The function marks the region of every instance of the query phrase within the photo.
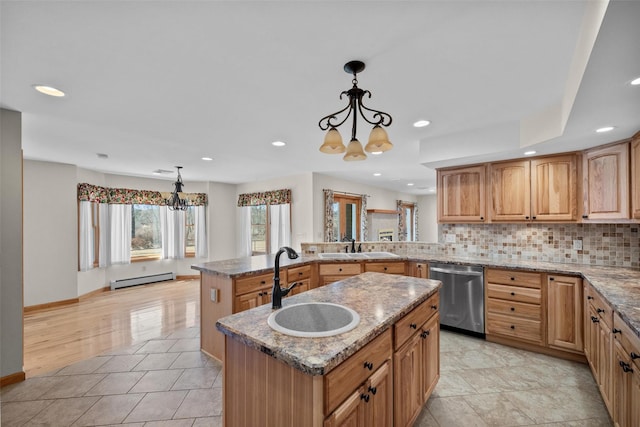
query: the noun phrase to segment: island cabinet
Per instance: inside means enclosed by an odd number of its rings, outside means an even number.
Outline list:
[[[585,281],[584,287],[585,311],[584,331],[585,340],[585,344],[584,352],[605,404],[610,413],[612,413],[612,390],[613,386],[612,377],[612,360],[613,344],[612,337],[613,315],[612,309],[606,302],[597,292],[592,285]]]
[[[545,345],[545,323],[544,314],[542,277],[541,273],[488,268],[485,275],[486,287],[485,297],[486,315],[486,333],[487,339],[506,339],[508,344],[514,341],[526,342],[540,346]]]
[[[548,318],[547,340],[549,347],[581,354],[584,352],[583,341],[583,318],[582,311],[583,301],[582,297],[583,287],[581,278],[572,276],[552,275],[547,275],[547,298]]]
[[[633,136],[631,143],[631,216],[633,219],[640,220],[640,131]]]
[[[630,215],[629,200],[629,142],[585,151],[583,157],[583,197],[584,203],[582,220],[596,220],[629,219]]]
[[[484,165],[444,169],[437,169],[438,222],[444,223],[469,222],[485,222],[486,215],[485,200],[485,179],[486,169]]]
[[[343,263],[323,263],[319,264],[319,281],[318,279],[319,286],[324,286],[331,283],[362,273],[362,265],[358,262],[345,262]]]
[[[613,395],[612,399],[613,411],[612,416],[615,426],[624,427],[635,427],[640,426],[640,339],[615,312],[613,322],[614,351],[613,362]]]
[[[403,390],[402,394],[396,392],[394,405],[395,413],[395,426],[412,426],[423,406],[431,394],[439,378],[439,320],[438,309],[439,296],[436,294],[430,298],[394,325],[394,372],[395,390]]]

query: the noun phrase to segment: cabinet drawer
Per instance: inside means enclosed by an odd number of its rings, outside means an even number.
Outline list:
[[[509,316],[523,318],[540,321],[542,319],[541,306],[537,304],[533,304],[501,300],[500,299],[488,298],[487,303],[487,312],[507,315]]]
[[[634,361],[636,368],[640,370],[640,339],[625,322],[621,319],[616,312],[613,319],[613,336],[615,340],[620,342],[627,356]]]
[[[267,288],[273,285],[273,274],[271,273],[266,274],[251,276],[235,279],[235,295],[240,295],[251,292],[254,292],[261,289]]]
[[[289,268],[287,271],[287,281],[290,283],[300,280],[310,278],[311,274],[311,268],[310,264],[305,266]]]
[[[360,263],[341,263],[337,264],[319,264],[319,275],[356,275],[361,273],[361,267]]]
[[[534,342],[538,344],[543,344],[542,337],[541,322],[533,320],[506,316],[501,314],[487,313],[486,333],[491,334],[507,336],[523,340]]]
[[[589,304],[598,315],[603,322],[610,328],[613,326],[613,312],[611,308],[607,302],[599,295],[591,285],[588,288],[588,292],[585,297]]]
[[[540,273],[525,272],[521,271],[507,270],[487,269],[487,283],[510,285],[540,289],[542,281]]]
[[[385,361],[391,358],[391,329],[389,328],[376,338],[331,371],[325,377],[324,386],[325,404],[324,413],[329,414],[349,395],[374,372],[383,365]]]
[[[365,272],[376,272],[392,274],[405,274],[405,262],[381,263],[374,262],[372,263],[365,263],[364,268]]]
[[[437,312],[439,303],[439,292],[437,292],[417,307],[394,324],[394,349],[396,350],[400,348],[431,316]]]
[[[541,304],[541,290],[539,289],[527,288],[515,286],[501,285],[490,283],[487,286],[488,293],[487,291],[488,298],[495,298],[504,300],[536,304]]]

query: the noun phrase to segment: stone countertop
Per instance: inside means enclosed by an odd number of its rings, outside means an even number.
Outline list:
[[[338,303],[353,309],[360,315],[360,322],[355,329],[335,336],[320,338],[302,338],[290,336],[272,330],[267,323],[267,318],[273,312],[269,304],[219,319],[216,325],[220,331],[301,371],[311,375],[322,375],[326,374],[432,295],[441,285],[439,281],[379,273],[369,272],[351,277],[338,282],[283,299],[283,307],[290,305],[312,301]]]
[[[377,261],[400,261],[435,262],[515,269],[560,274],[565,274],[581,276],[590,282],[599,293],[606,299],[625,322],[640,338],[640,270],[618,267],[591,266],[582,264],[560,263],[507,259],[496,257],[480,257],[446,256],[434,254],[426,254],[422,256],[403,256],[391,258],[367,259],[366,262]],[[271,255],[249,257],[192,265],[193,269],[211,274],[235,277],[251,274],[267,273],[273,270],[275,257]],[[283,267],[295,265],[301,265],[313,263],[321,263],[361,262],[361,259],[322,259],[316,255],[308,256],[303,256],[295,260],[289,260],[284,254],[280,260]]]

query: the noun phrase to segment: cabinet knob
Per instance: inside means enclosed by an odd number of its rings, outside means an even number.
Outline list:
[[[588,215],[582,215],[583,220],[584,219],[588,219]]]
[[[484,217],[481,216],[480,219],[482,221],[484,221]]]
[[[532,219],[535,220],[536,220],[536,216],[532,216]]]
[[[339,268],[340,273],[342,270],[342,268]]]
[[[301,276],[303,275],[303,272],[298,272],[298,275]]]
[[[510,277],[510,280],[513,281],[515,280],[515,277]]]
[[[436,305],[431,305],[431,307],[433,310],[437,310],[438,306]]]
[[[619,361],[619,364],[625,373],[633,373],[633,369],[630,366],[630,365],[622,361]]]
[[[511,292],[511,294],[510,292],[511,296],[515,296],[515,292]]]
[[[597,317],[593,316],[591,316],[591,319],[593,323],[599,323],[599,319]]]
[[[528,220],[529,220],[530,217],[529,216],[525,216],[525,219]]]
[[[384,267],[384,271],[387,271],[387,267]]]
[[[425,339],[430,335],[430,331],[426,330],[428,331],[423,331],[421,334],[421,338]]]
[[[514,309],[516,308],[512,307],[510,309],[512,312],[516,310]]]
[[[554,277],[549,277],[550,282],[551,281],[554,281],[555,280]]]
[[[369,402],[370,398],[368,394],[363,394],[365,393],[361,394],[360,398],[362,399],[360,400],[364,400],[367,404]]]
[[[597,313],[604,313],[605,311],[604,309],[598,308],[596,309]]]
[[[613,335],[614,334],[621,333],[622,331],[620,329],[614,328],[612,330]]]
[[[369,386],[368,389],[369,392],[371,392],[371,394],[375,395],[377,391],[377,388],[375,387]]]
[[[636,359],[640,358],[640,355],[634,352],[630,352],[630,356],[632,360],[636,360]]]
[[[373,368],[373,363],[369,362],[364,362],[364,367],[368,369],[368,370],[372,370]]]
[[[592,296],[588,295],[587,298],[587,300],[593,300],[594,298]]]
[[[513,330],[515,330],[515,325],[511,325],[510,328]]]
[[[412,329],[417,329],[417,324],[413,323],[412,323],[408,326]]]
[[[266,282],[267,281],[263,280],[259,283],[264,284],[266,284]]]

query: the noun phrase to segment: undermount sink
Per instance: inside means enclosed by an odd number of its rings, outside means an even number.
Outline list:
[[[267,320],[268,325],[273,329],[284,334],[299,337],[326,337],[340,334],[354,329],[360,323],[360,316],[353,310],[345,306],[337,304],[324,302],[311,302],[287,306],[272,313]]]
[[[323,259],[359,259],[392,258],[398,257],[398,255],[388,252],[364,252],[348,253],[340,252],[338,253],[319,253],[318,256]]]
[[[349,259],[349,253],[319,253],[318,256],[323,259]]]
[[[366,252],[367,257],[372,258],[395,258],[400,256],[393,253],[387,252]]]

